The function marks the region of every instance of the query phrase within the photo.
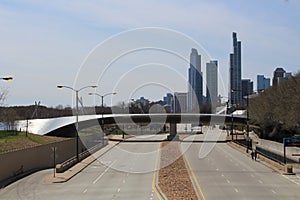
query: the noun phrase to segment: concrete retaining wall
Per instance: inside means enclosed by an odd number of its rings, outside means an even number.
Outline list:
[[[24,173],[53,167],[54,165],[53,152],[52,147],[56,147],[56,163],[61,163],[70,158],[76,155],[76,141],[74,137],[65,141],[53,143],[45,145],[38,146],[22,150],[3,154],[0,154],[0,183],[8,179],[16,177]],[[80,141],[79,150],[80,151],[85,149]]]

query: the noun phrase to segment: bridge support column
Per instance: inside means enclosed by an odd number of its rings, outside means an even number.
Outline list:
[[[178,141],[179,140],[179,136],[177,134],[177,123],[171,122],[170,125],[170,134],[167,138],[169,141],[174,140],[174,141]]]

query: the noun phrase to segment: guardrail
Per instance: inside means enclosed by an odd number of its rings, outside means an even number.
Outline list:
[[[258,146],[256,146],[256,150],[254,150],[258,153],[256,154],[259,154],[265,157],[282,165],[286,165],[285,164],[283,161],[283,155],[278,154],[274,152],[264,149]],[[246,148],[247,148],[247,145],[244,144],[238,141],[232,141],[235,143]],[[296,161],[291,159],[287,158],[287,163],[297,163]],[[252,148],[253,147],[249,146],[249,150],[252,150]]]
[[[60,173],[64,172],[68,169],[73,166],[77,163],[77,157],[75,156],[67,160],[60,164],[57,164],[56,167],[56,173]],[[92,154],[100,149],[106,145],[105,143],[103,144],[98,144],[90,148],[79,154],[79,162]]]

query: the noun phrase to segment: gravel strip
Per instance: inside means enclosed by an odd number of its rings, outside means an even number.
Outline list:
[[[180,143],[178,142],[163,142],[161,148],[161,157],[160,166],[165,167],[159,170],[158,184],[160,188],[165,195],[169,200],[190,199],[198,199],[192,183],[181,152],[179,147]]]

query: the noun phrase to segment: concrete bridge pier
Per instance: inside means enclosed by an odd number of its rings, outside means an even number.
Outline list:
[[[170,125],[170,135],[166,138],[170,141],[177,141],[179,140],[179,136],[177,134],[177,123],[173,122],[171,122]]]

